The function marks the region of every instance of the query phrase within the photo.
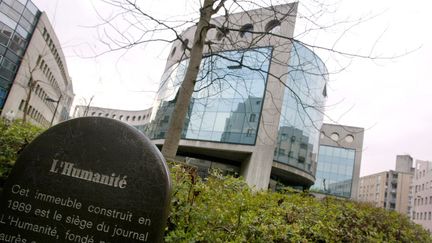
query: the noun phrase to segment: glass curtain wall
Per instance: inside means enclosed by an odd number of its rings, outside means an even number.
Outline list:
[[[186,119],[181,139],[187,139],[242,144],[254,144],[260,118],[272,49],[267,47],[253,49],[229,51],[214,53],[204,56]],[[152,139],[163,139],[168,128],[169,122],[174,107],[179,86],[185,74],[188,60],[184,60],[171,68],[164,74],[156,103],[157,111],[152,114],[152,121],[146,129],[146,133]]]
[[[0,3],[0,109],[2,109],[7,96],[23,56],[40,14],[39,10],[36,7],[31,1],[23,0],[2,0]]]
[[[312,189],[323,193],[349,198],[351,195],[352,180],[355,160],[355,149],[350,149],[335,147],[321,145],[319,150],[318,163],[315,183],[312,187]]]
[[[297,42],[293,42],[288,69],[288,78],[286,85],[283,102],[276,147],[274,153],[274,160],[295,167],[313,175],[316,162],[316,157],[318,150],[319,131],[322,125],[323,117],[323,112],[326,95],[326,83],[328,79],[327,69],[322,61],[309,49]]]

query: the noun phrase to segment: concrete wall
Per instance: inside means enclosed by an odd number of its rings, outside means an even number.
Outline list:
[[[413,167],[413,158],[409,155],[397,155],[396,160],[396,171],[401,172],[411,173],[411,171]]]
[[[412,207],[411,203],[412,193],[412,186],[413,174],[409,173],[398,173],[398,185],[397,189],[396,206],[396,211],[397,211],[408,216],[410,216]]]
[[[377,207],[384,207],[385,198],[385,194],[387,186],[386,184],[389,172],[381,172],[378,173],[359,178],[359,186],[358,193],[356,198],[358,201],[369,202],[373,203]]]

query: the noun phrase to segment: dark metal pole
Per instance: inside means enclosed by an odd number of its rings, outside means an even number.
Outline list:
[[[55,102],[57,103],[55,109],[55,110],[52,117],[50,124],[50,128],[53,124],[53,122],[58,108],[60,101],[62,97],[62,95],[60,95],[59,99],[56,101]]]

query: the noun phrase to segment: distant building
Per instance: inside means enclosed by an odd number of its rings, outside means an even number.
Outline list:
[[[392,170],[365,176],[360,178],[359,189],[357,200],[375,204],[375,206],[397,211],[410,217],[412,209],[411,200],[413,191],[412,188],[412,183],[414,172],[412,156],[406,155],[398,155],[396,159],[396,171]]]
[[[315,183],[311,188],[314,191],[321,193],[348,198],[356,198],[358,186],[363,144],[364,130],[363,128],[330,124],[322,124],[321,132]]]
[[[415,172],[413,182],[414,193],[413,198],[413,208],[411,218],[414,222],[421,225],[426,229],[432,232],[432,161],[426,161],[416,160]]]
[[[65,58],[58,39],[45,13],[39,11],[31,1],[26,0],[15,1],[7,0],[0,3],[0,107],[1,115],[10,119],[22,118],[26,111],[28,120],[33,123],[46,127],[64,120],[68,119],[71,106],[74,96],[72,82],[69,76]],[[28,100],[27,110],[23,109]],[[31,88],[29,84],[34,84]]]
[[[135,110],[137,111],[114,109],[106,108],[91,106],[76,106],[74,110],[73,116],[74,118],[83,117],[105,117],[122,121],[134,127],[143,132],[145,132],[145,125],[149,122],[152,108],[147,109],[143,110]]]

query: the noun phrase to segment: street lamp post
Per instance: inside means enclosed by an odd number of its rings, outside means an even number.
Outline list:
[[[58,109],[59,104],[62,97],[62,96],[61,94],[58,100],[53,100],[53,99],[49,97],[44,100],[46,100],[50,102],[57,103],[53,114],[52,118],[50,122],[50,128],[53,124],[53,123],[56,113]]]

